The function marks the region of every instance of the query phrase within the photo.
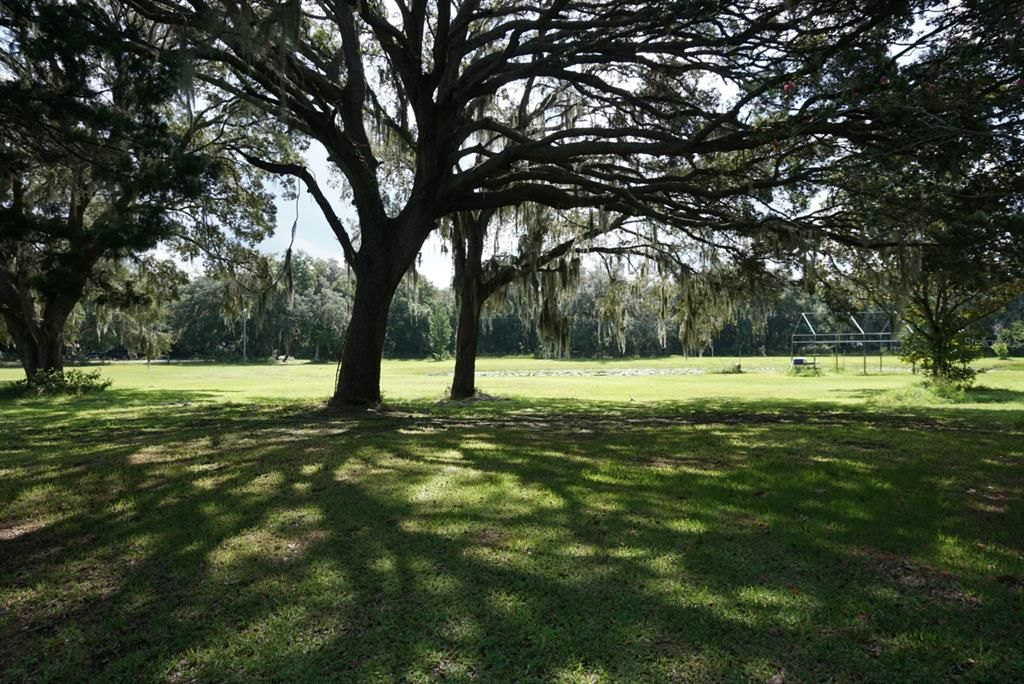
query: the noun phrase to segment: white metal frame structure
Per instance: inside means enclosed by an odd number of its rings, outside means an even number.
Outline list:
[[[887,344],[890,351],[899,347],[903,331],[893,330],[893,318],[888,313],[879,311],[867,311],[843,316],[814,312],[802,312],[800,320],[794,328],[791,338],[791,360],[796,357],[798,349],[809,347],[813,348],[815,365],[817,361],[818,349],[824,347],[830,349],[838,367],[838,351],[843,346],[858,346],[862,348],[864,363],[864,372],[867,373],[867,359],[869,346],[876,346],[879,357],[879,369],[882,369],[882,357]]]

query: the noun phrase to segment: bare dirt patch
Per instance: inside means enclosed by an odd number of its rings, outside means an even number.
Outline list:
[[[31,533],[38,531],[46,526],[45,521],[31,521],[23,523],[0,523],[0,541],[12,541]]]
[[[929,565],[916,562],[902,556],[866,547],[863,551],[864,557],[881,580],[905,594],[926,594],[930,600],[950,604],[961,610],[974,610],[980,606],[980,599],[968,592],[947,572],[936,569]]]

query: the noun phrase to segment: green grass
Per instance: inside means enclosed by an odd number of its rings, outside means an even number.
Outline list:
[[[763,401],[783,398],[797,402],[837,404],[858,408],[867,401],[893,403],[917,382],[907,366],[891,356],[884,356],[883,373],[878,372],[878,357],[869,357],[868,374],[863,376],[860,356],[843,358],[839,372],[834,372],[831,358],[819,357],[822,377],[795,377],[787,375],[788,357],[752,357],[741,359],[745,373],[725,376],[718,372],[737,363],[735,357],[701,358],[672,357],[606,361],[582,360],[556,361],[527,358],[484,358],[478,362],[478,387],[488,394],[530,402],[540,399],[651,403],[674,402],[757,405]],[[116,363],[100,367],[117,389],[189,393],[196,400],[274,403],[293,400],[322,401],[333,392],[336,365],[292,362],[285,364],[222,365],[206,364]],[[450,383],[454,362],[385,360],[382,372],[382,390],[388,402],[435,401],[443,398]],[[993,402],[982,392],[976,392],[967,403],[990,409],[1024,410],[1024,360],[999,361],[991,358],[978,364],[986,372],[979,376],[979,384],[994,390],[1020,392],[1019,400]],[[22,373],[17,367],[0,368],[0,383],[21,379]],[[905,404],[944,403],[936,399],[918,395]]]
[[[745,359],[745,375],[714,375],[729,359],[673,359],[601,363],[483,360],[480,387],[505,402],[438,403],[449,380],[450,363],[386,362],[383,387],[393,409],[364,415],[330,412],[319,403],[331,390],[333,366],[108,366],[115,387],[100,395],[58,400],[2,400],[0,417],[0,681],[767,681],[779,674],[787,681],[1021,681],[1024,670],[1024,363],[995,361],[963,403],[949,404],[915,389],[915,378],[903,370],[862,377],[852,368],[815,377],[788,377],[784,360]],[[709,371],[700,375],[616,374],[683,367]]]

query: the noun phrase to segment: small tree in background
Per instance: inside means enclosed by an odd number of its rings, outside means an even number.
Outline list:
[[[451,353],[453,323],[452,318],[452,313],[445,300],[438,300],[432,308],[429,315],[429,341],[432,359],[441,360],[449,358]]]

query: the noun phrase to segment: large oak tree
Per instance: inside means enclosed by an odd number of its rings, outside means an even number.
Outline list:
[[[886,133],[838,75],[842,64],[885,55],[896,39],[907,38],[919,2],[824,0],[800,2],[654,0],[643,2],[557,0],[535,3],[482,0],[389,2],[299,1],[127,0],[140,13],[180,32],[180,51],[194,59],[198,78],[250,103],[323,145],[343,178],[359,222],[349,227],[333,210],[325,189],[303,165],[250,155],[261,168],[302,178],[319,201],[356,275],[357,289],[334,399],[360,403],[379,401],[380,362],[389,305],[397,286],[440,217],[532,202],[558,208],[589,206],[671,220],[681,199],[694,192],[714,197],[703,177],[706,163],[723,154],[777,155],[783,149],[802,167],[778,169],[792,181],[812,178],[820,160],[836,161],[846,141],[883,143]],[[547,114],[527,128],[490,115],[494,102],[524,103]],[[777,179],[747,178],[752,188],[777,186]],[[714,96],[717,84],[736,95]]]

